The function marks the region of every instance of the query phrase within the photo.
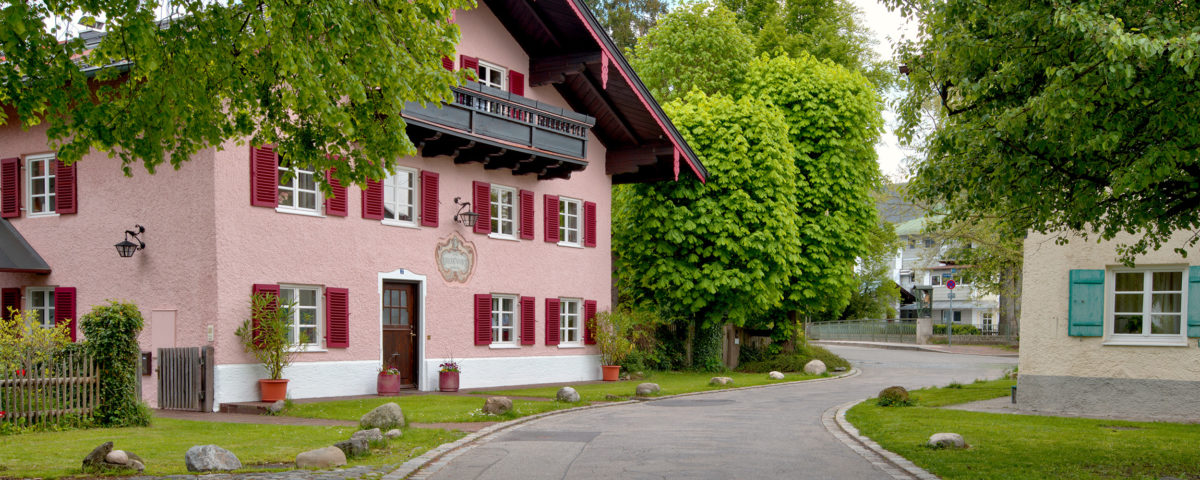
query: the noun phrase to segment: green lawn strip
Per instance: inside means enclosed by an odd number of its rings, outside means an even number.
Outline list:
[[[911,392],[918,403],[913,407],[877,407],[872,399],[848,410],[846,417],[864,435],[934,474],[946,479],[1029,479],[1158,478],[1163,477],[1200,478],[1200,426],[1168,423],[1151,423],[958,411],[933,407],[990,398],[1006,395],[1013,380],[1000,380],[952,388],[929,389]],[[964,450],[935,450],[923,446],[929,436],[939,432],[960,433],[971,447]]]
[[[629,397],[633,395],[638,384],[646,382],[657,383],[661,389],[660,395],[667,395],[787,382],[812,379],[821,377],[801,374],[786,374],[784,380],[772,380],[764,373],[748,373],[734,372],[720,373],[676,372],[649,372],[644,379],[580,385],[573,386],[580,395],[583,402],[590,402],[611,400],[606,395]],[[492,396],[516,396],[554,398],[560,387],[535,387],[537,388],[491,391],[478,391],[470,393]],[[709,380],[715,376],[727,376],[735,380],[732,384],[721,386],[709,385]]]
[[[514,409],[506,414],[497,416],[484,414],[481,410],[485,400],[477,397],[446,395],[414,395],[410,396],[367,398],[314,403],[295,404],[287,409],[286,414],[290,416],[358,421],[365,413],[382,404],[394,402],[400,405],[408,422],[428,423],[504,421],[548,411],[574,407],[579,405],[556,402],[514,400]]]
[[[356,428],[246,424],[189,421],[155,417],[151,427],[113,429],[101,428],[55,432],[40,432],[0,437],[0,477],[32,477],[53,478],[80,474],[81,460],[95,447],[106,441],[114,441],[114,448],[134,452],[146,461],[146,475],[188,474],[183,458],[187,449],[196,445],[215,444],[233,452],[246,467],[267,464],[291,464],[298,453],[327,446],[349,438]],[[456,440],[465,434],[438,429],[405,429],[402,438],[392,441],[375,455],[352,461],[350,465],[399,464],[441,444]]]

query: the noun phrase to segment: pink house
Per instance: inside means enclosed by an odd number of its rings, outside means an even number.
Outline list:
[[[334,185],[335,196],[326,199],[307,170],[296,169],[292,180],[281,183],[279,158],[271,150],[232,142],[200,153],[179,170],[123,177],[118,161],[96,153],[69,167],[57,162],[39,126],[27,132],[12,123],[0,129],[0,224],[0,302],[38,311],[46,322],[69,322],[110,298],[137,303],[147,321],[140,343],[158,365],[158,348],[212,346],[215,352],[212,404],[258,400],[257,381],[265,372],[241,347],[233,331],[248,317],[251,291],[271,291],[297,303],[292,328],[300,355],[285,372],[291,398],[373,394],[381,365],[400,368],[404,385],[423,390],[437,389],[437,365],[451,357],[462,364],[461,385],[465,388],[599,379],[601,372],[584,320],[611,305],[610,190],[615,183],[667,181],[689,176],[704,180],[706,171],[580,0],[486,0],[473,10],[457,12],[463,40],[446,67],[476,69],[481,81],[455,88],[456,101],[441,108],[409,106],[407,134],[421,150],[383,181],[365,187]],[[146,247],[129,258],[120,258],[112,246],[139,224]],[[158,377],[143,376],[143,396],[155,405]],[[458,222],[460,210],[480,214],[473,228]]]

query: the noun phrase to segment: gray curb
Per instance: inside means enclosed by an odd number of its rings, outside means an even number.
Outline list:
[[[837,380],[858,375],[860,371],[855,368],[836,376],[806,380],[697,392],[693,392],[642,399],[583,406],[567,409],[551,411],[520,418],[486,427],[454,442],[444,444],[406,462],[395,470],[383,476],[380,480],[425,479],[434,474],[453,459],[469,450],[481,441],[504,431],[541,418],[599,408],[662,400],[666,399],[739,390],[761,389]]]
[[[983,353],[963,352],[950,352],[918,345],[896,344],[873,342],[838,341],[834,340],[828,341],[813,340],[812,343],[823,346],[845,346],[882,349],[920,351],[948,354],[982,356],[1009,357],[1018,357],[1019,353],[1011,352]]]
[[[852,407],[868,399],[854,401],[828,409],[822,414],[822,424],[833,436],[878,468],[898,480],[938,480],[939,478],[899,455],[885,449],[869,438],[860,434],[857,428],[848,422],[845,418],[846,411]]]

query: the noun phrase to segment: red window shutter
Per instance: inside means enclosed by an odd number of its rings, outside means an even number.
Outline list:
[[[362,191],[362,202],[363,206],[362,215],[364,219],[382,220],[384,215],[383,196],[383,188],[382,181],[374,180],[367,180],[366,187]]]
[[[274,208],[278,206],[278,156],[272,147],[261,146],[263,147],[251,147],[250,161],[251,181],[251,206],[257,206]]]
[[[327,198],[325,212],[327,215],[338,216],[347,216],[348,209],[347,188],[338,179],[334,178],[335,169],[331,169],[325,173],[333,195]]]
[[[556,298],[546,298],[546,322],[545,345],[558,345],[560,342],[560,300]]]
[[[54,309],[55,307],[54,322],[55,326],[64,325],[68,325],[70,341],[75,342],[77,338],[76,313],[76,288],[72,287],[58,287],[54,289]]]
[[[545,219],[544,223],[545,229],[545,242],[550,243],[556,243],[560,241],[559,234],[559,200],[558,196],[548,195],[544,195]]]
[[[454,71],[454,63],[453,59],[449,56],[442,56],[442,63],[443,67],[447,70]]]
[[[21,191],[20,172],[21,158],[7,158],[0,161],[0,218],[14,218],[20,216],[20,207]]]
[[[439,223],[438,214],[439,207],[438,203],[439,191],[439,174],[431,171],[421,171],[420,177],[421,199],[420,213],[421,217],[420,225],[424,226],[433,227],[438,227]]]
[[[331,348],[349,348],[349,319],[348,288],[325,288],[326,302],[326,347]]]
[[[7,319],[11,319],[11,309],[20,309],[20,304],[21,288],[4,288],[0,290],[0,317]]]
[[[478,58],[464,55],[460,55],[460,68],[472,72],[474,78],[478,78],[478,66],[479,62]]]
[[[534,205],[535,197],[533,191],[523,190],[519,190],[520,226],[519,238],[523,239],[532,240],[535,238],[534,232],[535,228],[535,209]]]
[[[585,344],[595,344],[596,342],[594,335],[595,326],[593,325],[597,309],[597,302],[593,300],[586,300],[584,303],[584,329],[583,336]]]
[[[475,181],[473,184],[473,207],[474,211],[478,216],[474,229],[474,233],[485,234],[489,234],[491,229],[490,222],[490,183]]]
[[[59,214],[73,214],[77,213],[77,188],[76,165],[66,165],[60,160],[56,160],[55,189],[56,203],[55,212]]]
[[[513,70],[509,70],[508,77],[509,88],[511,93],[524,96],[525,78],[525,74]]]
[[[521,333],[520,345],[535,345],[536,335],[535,297],[520,297]]]
[[[596,247],[597,228],[596,211],[596,204],[593,202],[584,202],[584,247]]]
[[[280,293],[280,287],[275,284],[254,284],[252,287],[252,294],[268,294],[274,296],[270,306],[270,310],[274,310],[278,308],[278,300]],[[258,318],[252,318],[253,334],[256,338],[259,334],[258,325]]]
[[[488,345],[492,342],[491,319],[492,298],[490,294],[476,294],[474,298],[475,306],[475,345]]]

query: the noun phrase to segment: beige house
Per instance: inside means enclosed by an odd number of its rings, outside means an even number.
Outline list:
[[[1200,421],[1200,286],[1200,255],[1193,251],[1186,259],[1172,249],[1184,243],[1190,234],[1180,233],[1161,249],[1138,257],[1133,268],[1121,263],[1115,246],[1136,241],[1136,236],[1121,236],[1113,241],[1099,242],[1074,239],[1067,245],[1056,245],[1054,236],[1032,233],[1026,238],[1023,282],[1021,340],[1017,402],[1021,409],[1130,418]]]

